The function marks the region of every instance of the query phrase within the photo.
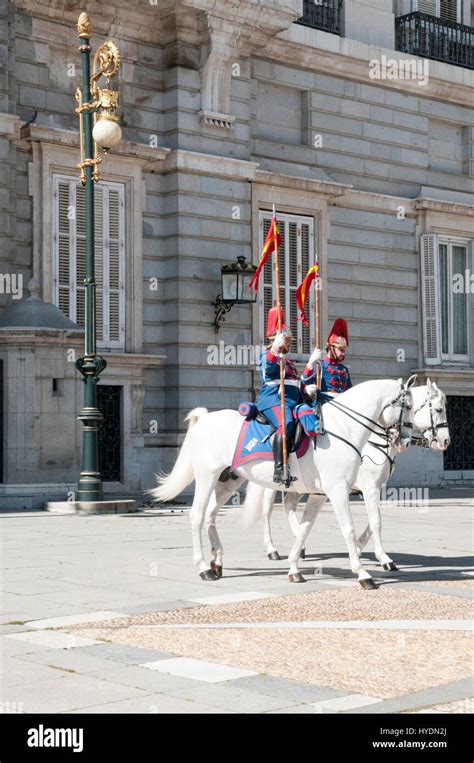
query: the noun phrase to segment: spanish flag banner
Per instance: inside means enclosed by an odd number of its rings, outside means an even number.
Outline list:
[[[307,274],[302,282],[296,290],[296,300],[298,308],[301,314],[301,319],[305,325],[308,325],[308,321],[305,312],[305,306],[309,293],[310,285],[318,275],[318,265],[317,263],[310,268]]]
[[[265,241],[257,268],[247,288],[253,287],[256,294],[258,291],[259,279],[261,271],[271,253],[275,250],[275,242],[277,247],[281,245],[281,238],[278,227],[278,226],[275,214],[272,219],[272,222]]]

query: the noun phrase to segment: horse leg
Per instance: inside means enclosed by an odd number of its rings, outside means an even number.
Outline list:
[[[284,506],[294,539],[298,535],[300,524],[298,520],[297,511],[300,495],[295,493],[286,493],[284,500]],[[300,558],[305,559],[305,547],[303,546],[300,553]]]
[[[265,489],[263,495],[262,501],[263,509],[263,540],[268,559],[276,561],[281,558],[273,542],[271,531],[270,519],[274,506],[274,500],[276,495],[276,491],[269,489]]]
[[[326,499],[326,495],[310,495],[306,504],[300,524],[298,526],[296,538],[288,557],[290,565],[288,576],[290,582],[305,582],[305,579],[299,571],[299,561],[301,557],[301,551],[304,546],[306,538],[311,530],[314,523],[321,508],[324,504]]]
[[[206,478],[201,478],[196,480],[195,493],[190,515],[193,543],[193,562],[198,568],[201,579],[206,580],[216,580],[216,574],[209,568],[204,559],[202,544],[202,532],[207,506],[215,490],[216,478],[212,479],[211,474]]]
[[[340,528],[348,550],[352,572],[358,576],[358,580],[362,587],[372,589],[378,587],[370,574],[364,568],[359,558],[356,545],[356,535],[352,518],[348,493],[346,489],[340,489],[328,491],[328,496],[333,507]]]
[[[357,550],[360,556],[370,539],[372,535],[372,531],[369,523],[361,534],[356,541]],[[366,504],[367,507],[367,501]]]
[[[369,519],[369,524],[370,530],[374,537],[374,545],[375,555],[384,570],[398,570],[392,559],[387,555],[383,546],[381,534],[382,524],[380,508],[380,489],[376,486],[372,484],[367,486],[363,490],[364,499]]]
[[[231,496],[243,483],[243,477],[236,480],[230,480],[227,482],[219,482],[212,493],[211,498],[206,511],[205,522],[211,547],[211,556],[210,569],[215,575],[217,580],[222,577],[223,561],[223,548],[216,526],[216,519],[220,509]]]

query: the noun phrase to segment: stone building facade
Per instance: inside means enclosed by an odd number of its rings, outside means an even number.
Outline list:
[[[474,446],[466,421],[474,422],[474,334],[473,283],[474,197],[473,8],[468,0],[304,0],[148,0],[72,3],[55,0],[0,0],[0,158],[2,310],[15,308],[12,279],[33,284],[34,297],[59,306],[73,323],[81,325],[81,198],[76,184],[79,140],[74,94],[81,81],[76,21],[83,9],[91,15],[94,50],[107,35],[117,43],[123,59],[119,79],[123,141],[102,163],[99,240],[102,303],[100,348],[109,363],[101,378],[104,400],[115,423],[102,444],[107,493],[137,495],[154,484],[154,473],[170,468],[185,430],[184,417],[193,406],[234,407],[255,394],[258,382],[251,356],[240,350],[263,344],[264,313],[273,301],[272,271],[267,269],[257,304],[234,306],[216,335],[213,304],[220,290],[220,268],[240,255],[256,263],[272,204],[276,204],[285,239],[286,264],[284,299],[298,338],[296,359],[304,361],[314,337],[297,323],[292,292],[316,257],[321,272],[321,327],[324,337],[334,317],[345,316],[350,326],[349,364],[353,381],[418,374],[420,382],[429,376],[448,394],[457,440],[450,457],[418,449],[402,459],[395,480],[404,485],[474,484]],[[80,424],[76,420],[83,388],[71,362],[81,342],[76,327],[12,325],[7,313],[0,334],[3,394],[3,468],[0,504],[32,506],[75,489],[79,467]]]

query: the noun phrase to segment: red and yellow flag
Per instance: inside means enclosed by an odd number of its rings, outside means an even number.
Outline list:
[[[296,290],[296,302],[301,314],[301,319],[305,325],[308,325],[308,321],[305,312],[305,306],[309,292],[310,286],[314,279],[318,277],[318,265],[317,263],[310,268],[307,274],[302,282]]]
[[[276,247],[281,246],[281,238],[278,227],[276,216],[273,216],[271,225],[266,238],[257,268],[248,286],[249,289],[253,286],[255,292],[258,292],[259,279],[261,271],[271,253],[275,250],[275,240],[276,242]]]

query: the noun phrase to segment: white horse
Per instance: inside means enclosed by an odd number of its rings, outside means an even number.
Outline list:
[[[312,526],[318,510],[328,497],[331,502],[348,549],[352,570],[364,588],[377,587],[369,573],[363,568],[358,554],[348,495],[360,464],[362,450],[373,431],[386,431],[398,421],[407,393],[401,379],[368,381],[355,386],[338,397],[339,406],[326,404],[324,414],[326,433],[318,438],[317,449],[310,448],[300,460],[290,453],[289,464],[292,475],[296,478],[288,491],[297,494],[307,493],[314,494],[311,503],[305,509],[296,540],[289,556],[289,580],[297,583],[301,577],[298,567],[303,536],[307,527]],[[242,424],[242,418],[236,410],[226,410],[208,413],[205,408],[196,408],[188,414],[188,430],[176,462],[170,474],[159,477],[160,486],[149,492],[159,501],[170,501],[195,480],[195,493],[190,515],[193,540],[193,559],[203,580],[214,580],[221,577],[223,548],[216,527],[216,519],[219,509],[245,479],[265,487],[274,487],[272,462],[255,460],[236,469],[237,481],[220,482],[219,479],[231,464]],[[212,559],[209,567],[204,560],[201,533],[205,521],[212,549]]]
[[[363,493],[369,523],[356,542],[359,554],[361,554],[373,533],[375,556],[385,570],[397,570],[396,565],[386,552],[383,545],[381,535],[380,490],[394,471],[396,453],[406,449],[403,441],[408,436],[411,440],[412,427],[421,433],[427,447],[441,451],[446,450],[450,442],[449,430],[446,418],[446,396],[437,386],[428,379],[426,385],[416,387],[412,386],[417,376],[412,376],[405,385],[411,390],[412,403],[408,402],[406,406],[407,414],[400,423],[399,437],[388,444],[384,438],[375,432],[363,449],[363,460],[360,466],[352,489]],[[279,560],[280,556],[272,540],[270,521],[276,490],[272,489],[264,489],[257,485],[253,484],[248,487],[245,503],[247,516],[255,519],[257,515],[263,514],[264,532],[264,545],[269,559]],[[298,534],[298,520],[296,510],[301,496],[285,495],[284,505],[294,537]],[[304,546],[301,557],[304,558]]]

